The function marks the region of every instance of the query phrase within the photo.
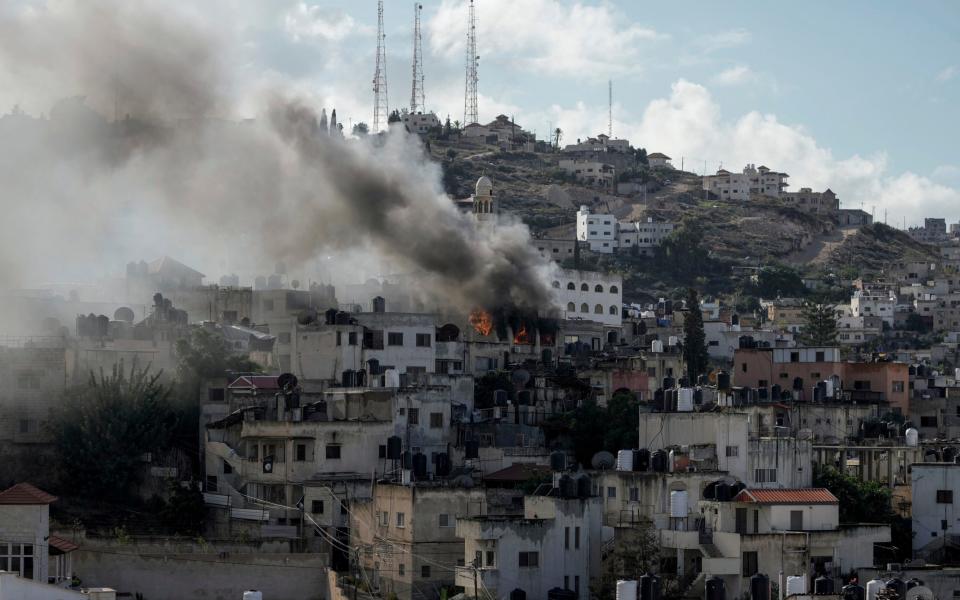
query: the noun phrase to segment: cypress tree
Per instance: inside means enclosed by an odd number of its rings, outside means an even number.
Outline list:
[[[687,376],[691,384],[695,383],[698,376],[707,372],[709,357],[707,349],[702,314],[699,307],[699,298],[695,289],[689,288],[686,302],[687,312],[683,326],[684,334],[683,357],[686,364]]]
[[[800,342],[807,346],[830,346],[836,344],[837,332],[837,319],[835,307],[829,304],[820,302],[806,302],[801,313],[804,323],[800,336]]]

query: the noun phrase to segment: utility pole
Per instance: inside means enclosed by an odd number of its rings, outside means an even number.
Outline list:
[[[375,72],[373,80],[373,88],[375,100],[373,123],[373,132],[377,133],[386,125],[389,115],[387,90],[385,40],[383,10],[383,0],[378,0],[378,26],[376,60]]]
[[[411,114],[426,111],[425,104],[424,78],[422,60],[421,17],[422,4],[417,1],[414,5],[415,12],[412,87],[410,106]]]
[[[478,60],[476,34],[476,17],[474,0],[469,0],[469,8],[467,34],[466,58],[464,126],[479,122],[477,93],[478,83]]]
[[[476,557],[473,562],[473,569],[474,591],[474,599],[478,598],[478,568],[479,568]]]

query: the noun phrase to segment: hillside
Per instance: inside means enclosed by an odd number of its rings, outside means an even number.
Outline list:
[[[935,261],[939,256],[935,247],[915,241],[903,232],[883,224],[878,223],[860,228],[857,235],[849,236],[829,254],[825,265],[839,272],[855,267],[858,275],[866,273],[876,273],[896,262],[915,261]]]

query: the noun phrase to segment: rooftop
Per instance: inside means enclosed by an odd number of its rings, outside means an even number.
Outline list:
[[[764,504],[839,504],[838,500],[827,488],[788,488],[786,489],[750,489],[742,490],[732,501],[737,502],[744,502]]]
[[[28,483],[18,483],[0,493],[0,505],[47,505],[56,501],[57,497],[43,491]]]

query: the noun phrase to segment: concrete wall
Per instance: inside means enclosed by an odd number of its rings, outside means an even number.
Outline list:
[[[921,557],[928,555],[932,551],[938,550],[943,546],[945,537],[956,535],[960,530],[960,509],[957,508],[960,503],[960,465],[942,463],[940,464],[912,464],[911,482],[912,490],[912,528],[914,539],[914,555]],[[937,494],[939,490],[950,491],[953,497],[951,503],[938,502]],[[942,526],[945,520],[946,530]]]
[[[49,505],[1,505],[0,510],[0,542],[26,544],[33,544],[33,580],[46,583],[48,579],[48,552],[47,539],[49,535]]]
[[[85,600],[89,597],[76,591],[67,590],[51,585],[21,578],[11,573],[0,572],[0,600]]]

